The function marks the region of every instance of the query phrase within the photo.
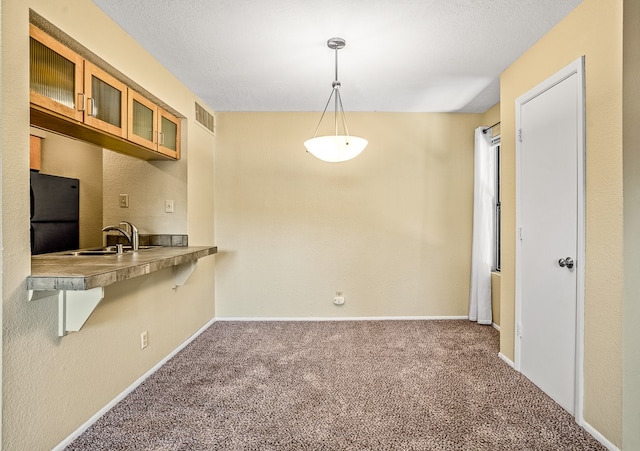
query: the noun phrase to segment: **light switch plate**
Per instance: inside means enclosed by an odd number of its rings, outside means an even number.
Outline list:
[[[129,206],[129,198],[128,194],[120,194],[119,197],[119,206],[122,208],[128,208]]]
[[[165,200],[165,213],[173,213],[174,211],[174,201],[172,200]]]

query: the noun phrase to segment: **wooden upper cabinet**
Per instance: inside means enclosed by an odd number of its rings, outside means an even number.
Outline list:
[[[126,85],[85,59],[84,66],[84,93],[86,100],[84,122],[94,127],[124,138],[127,138],[127,89]]]
[[[161,153],[174,159],[180,159],[180,122],[179,118],[160,107],[150,100],[129,88],[128,93],[128,139],[150,149]]]
[[[83,59],[77,54],[31,24],[30,29],[30,102],[75,120],[82,121],[84,116],[84,102],[81,94],[83,90]]]
[[[158,110],[158,118],[159,140],[158,151],[163,154],[176,159],[180,159],[180,148],[181,132],[180,119],[167,111],[159,107]]]
[[[157,103],[146,98],[119,80],[116,71],[112,74],[91,62],[100,60],[96,58],[90,61],[78,54],[35,26],[30,24],[30,84],[31,124],[142,159],[180,159],[180,119],[162,108]]]
[[[138,144],[155,151],[158,146],[158,130],[157,126],[158,106],[129,87],[128,92],[128,139]]]
[[[126,138],[126,85],[66,47],[31,24],[30,61],[30,90],[32,103],[109,133]]]

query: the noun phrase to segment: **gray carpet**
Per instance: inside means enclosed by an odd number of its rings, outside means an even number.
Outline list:
[[[577,425],[567,413],[520,374],[498,358],[498,333],[492,328],[465,321],[370,321],[362,322],[218,322],[213,325],[66,448],[72,450],[602,450],[606,449]]]

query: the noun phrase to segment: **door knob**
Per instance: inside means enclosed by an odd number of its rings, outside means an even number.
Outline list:
[[[565,267],[565,266],[570,269],[573,268],[574,264],[574,262],[572,258],[570,257],[568,257],[564,259],[559,259],[558,263],[560,267]]]

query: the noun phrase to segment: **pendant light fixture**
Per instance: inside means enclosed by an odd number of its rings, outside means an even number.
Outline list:
[[[349,135],[344,111],[340,94],[340,89],[341,85],[338,79],[338,50],[345,47],[346,41],[341,38],[335,37],[327,40],[327,46],[331,49],[335,50],[335,79],[332,84],[332,90],[312,139],[305,141],[304,144],[308,152],[321,160],[329,162],[340,162],[349,160],[360,154],[368,144],[367,139]],[[324,117],[332,98],[334,98],[334,121],[335,135],[317,137],[318,130]],[[341,114],[342,124],[344,135],[338,135],[338,115]]]

